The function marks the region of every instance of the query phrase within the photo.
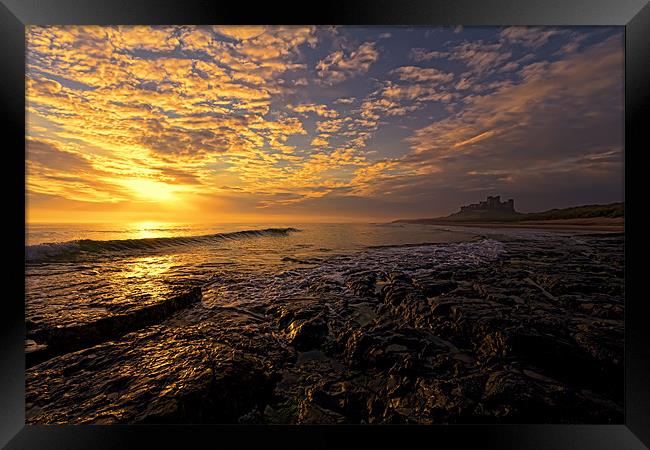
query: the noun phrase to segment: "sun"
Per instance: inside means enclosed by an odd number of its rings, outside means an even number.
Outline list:
[[[177,200],[176,195],[177,188],[166,183],[150,179],[137,178],[121,179],[121,184],[130,189],[136,198],[144,201],[158,203],[168,203]]]

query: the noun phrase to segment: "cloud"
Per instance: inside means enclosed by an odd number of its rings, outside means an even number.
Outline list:
[[[28,97],[30,111],[52,121],[63,129],[60,138],[73,137],[105,152],[132,154],[154,166],[171,154],[184,157],[177,164],[182,165],[211,160],[214,155],[246,148],[259,151],[266,145],[283,153],[292,151],[285,143],[288,133],[305,133],[299,125],[261,119],[268,112],[271,96],[280,90],[273,80],[258,74],[287,70],[297,53],[296,46],[313,41],[313,28],[278,28],[258,34],[232,28],[227,31],[239,35],[241,42],[233,43],[220,42],[210,28],[132,27],[32,27],[29,34]],[[195,51],[198,44],[208,57],[200,59],[179,54],[152,57],[133,55],[132,50],[144,49],[166,52],[187,45]],[[263,49],[275,47],[269,58]],[[65,87],[56,79],[69,79]],[[252,56],[241,56],[248,51]]]
[[[500,36],[504,41],[521,45],[525,47],[536,49],[546,44],[552,36],[567,34],[567,30],[563,30],[555,28],[537,27],[525,26],[527,27],[508,27],[501,31]]]
[[[336,133],[342,130],[346,123],[351,122],[351,118],[347,117],[348,118],[342,118],[317,122],[316,128],[318,132],[323,133]]]
[[[533,63],[520,70],[522,82],[503,86],[489,95],[470,97],[466,107],[457,113],[417,130],[409,139],[413,152],[403,160],[403,164],[423,167],[429,164],[442,168],[443,177],[438,178],[438,182],[447,182],[451,179],[463,180],[463,173],[472,175],[463,189],[471,190],[477,188],[527,192],[531,188],[550,190],[566,188],[569,184],[601,182],[605,174],[610,178],[621,171],[622,157],[622,55],[620,38],[614,38],[590,48],[586,53],[553,62]],[[552,173],[557,185],[543,185],[540,173]]]
[[[483,75],[496,67],[509,60],[513,53],[505,48],[501,43],[485,43],[481,41],[476,41],[468,42],[466,41],[453,47],[450,59],[463,61],[473,72],[479,75]]]
[[[401,116],[420,107],[416,105],[405,105],[399,102],[398,99],[405,98],[411,100],[415,99],[422,92],[422,88],[415,86],[405,88],[393,87],[387,89],[382,92],[384,98],[379,98],[369,99],[363,102],[360,109],[362,117],[370,120],[375,129],[378,121],[385,116]]]
[[[293,111],[300,113],[304,113],[311,112],[316,114],[322,117],[333,118],[338,117],[338,112],[335,110],[329,108],[325,105],[320,104],[316,104],[310,103],[312,104],[288,105],[288,108]]]
[[[328,146],[328,141],[324,138],[321,136],[317,136],[311,141],[310,145],[313,146],[317,147],[318,146]]]
[[[406,85],[400,85],[387,82],[382,91],[382,96],[387,99],[394,100],[399,100],[416,101],[420,103],[434,101],[448,102],[457,97],[457,94],[440,90],[437,86],[433,85],[410,84]]]
[[[419,83],[422,82],[450,82],[454,77],[453,73],[447,73],[434,68],[426,68],[411,66],[404,66],[390,71],[394,74],[397,74],[400,80]]]
[[[245,41],[259,36],[267,31],[267,27],[261,26],[215,26],[214,29],[216,32],[224,36],[234,39],[238,41]]]
[[[107,30],[107,42],[122,48],[130,50],[147,50],[157,52],[163,52],[172,50],[180,45],[180,40],[175,34],[176,28],[167,26],[121,26]],[[81,42],[78,38],[75,42]]]
[[[568,186],[571,178],[579,189],[590,183],[607,192],[620,168],[620,140],[622,37],[604,40],[608,32],[502,29],[482,32],[481,39],[469,39],[467,30],[458,31],[447,43],[404,30],[392,29],[381,50],[356,30],[347,27],[95,26],[30,26],[27,30],[27,63],[26,78],[28,194],[42,204],[59,205],[67,198],[78,212],[84,202],[124,210],[141,208],[151,214],[153,204],[185,211],[211,204],[239,212],[262,208],[268,213],[324,205],[360,205],[361,201],[405,211],[419,203],[441,205],[490,189],[532,192]],[[408,53],[393,50],[402,41]]]
[[[355,102],[356,100],[357,99],[353,97],[349,97],[347,98],[339,98],[335,100],[334,99],[334,103],[339,104],[350,104]]]
[[[316,67],[318,75],[325,84],[334,84],[342,82],[348,78],[368,72],[371,65],[378,60],[379,53],[373,42],[365,42],[356,49],[346,53],[343,49],[332,53],[318,63]]]
[[[57,143],[47,140],[31,138],[26,140],[27,170],[27,188],[30,193],[66,198],[71,200],[89,202],[114,202],[127,199],[129,195],[116,185],[106,180],[107,173],[94,167],[91,161],[78,153],[60,148]]]
[[[457,142],[453,144],[453,148],[458,148],[467,145],[474,144],[497,135],[499,132],[496,130],[490,130],[478,134],[463,141]]]
[[[430,51],[424,48],[412,48],[409,53],[409,58],[417,62],[425,61],[429,61],[433,59],[440,58],[445,58],[451,55],[450,53],[445,51]]]
[[[88,171],[92,170],[92,166],[88,160],[78,154],[58,148],[54,142],[38,139],[27,139],[26,150],[29,160],[48,168],[60,171],[79,172]]]
[[[272,27],[267,29],[261,34],[243,40],[235,47],[238,52],[252,59],[259,64],[266,62],[267,67],[273,67],[273,61],[281,63],[276,67],[284,67],[285,63],[281,61],[277,61],[278,58],[285,58],[295,54],[299,51],[299,47],[303,45],[314,46],[318,40],[316,36],[314,27]]]
[[[374,201],[379,199],[394,208],[425,216],[422,205],[436,204],[453,211],[460,204],[491,193],[516,196],[520,204],[535,202],[539,209],[592,201],[594,194],[613,201],[619,198],[622,179],[622,37],[618,36],[588,48],[584,53],[568,55],[562,60],[531,63],[519,70],[518,79],[495,83],[490,95],[469,95],[456,112],[417,131],[408,139],[413,152],[401,157],[377,160],[356,169],[349,195]],[[363,104],[379,121],[391,106],[384,104],[384,111],[368,99]],[[331,193],[326,198],[333,200],[337,194]],[[589,61],[598,61],[592,67]]]
[[[589,34],[583,33],[573,33],[570,37],[555,54],[562,56],[568,54],[574,53],[580,48],[583,43],[589,36]]]

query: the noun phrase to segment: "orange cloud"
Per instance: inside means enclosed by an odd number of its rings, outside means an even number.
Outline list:
[[[316,104],[310,103],[312,104],[289,105],[288,108],[296,112],[303,113],[312,112],[316,114],[321,117],[334,118],[338,117],[338,112],[335,110],[329,108],[325,105]]]
[[[377,61],[379,57],[379,53],[373,42],[365,42],[356,49],[347,54],[343,49],[332,53],[318,63],[316,67],[319,77],[327,84],[334,84],[339,83],[350,77],[367,72],[372,64]]]

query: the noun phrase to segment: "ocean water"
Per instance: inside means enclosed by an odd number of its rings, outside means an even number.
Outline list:
[[[164,300],[199,285],[203,292],[203,305],[209,307],[269,303],[280,297],[299,295],[315,283],[343,284],[346,274],[367,270],[416,272],[434,267],[488,263],[501,253],[501,243],[468,230],[456,231],[428,225],[406,224],[254,224],[198,225],[160,223],[141,223],[125,225],[104,224],[82,225],[41,224],[28,225],[26,232],[26,319],[34,326],[61,327],[90,322],[109,315],[118,314]]]

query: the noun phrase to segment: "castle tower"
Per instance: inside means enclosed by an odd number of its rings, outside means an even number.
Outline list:
[[[490,208],[497,208],[502,205],[501,204],[500,200],[500,196],[488,196],[487,199],[487,206]]]
[[[487,199],[477,203],[465,205],[460,207],[460,212],[464,212],[477,211],[481,212],[498,211],[509,211],[516,212],[514,208],[514,199],[510,199],[502,202],[499,195],[495,196],[487,196]]]

